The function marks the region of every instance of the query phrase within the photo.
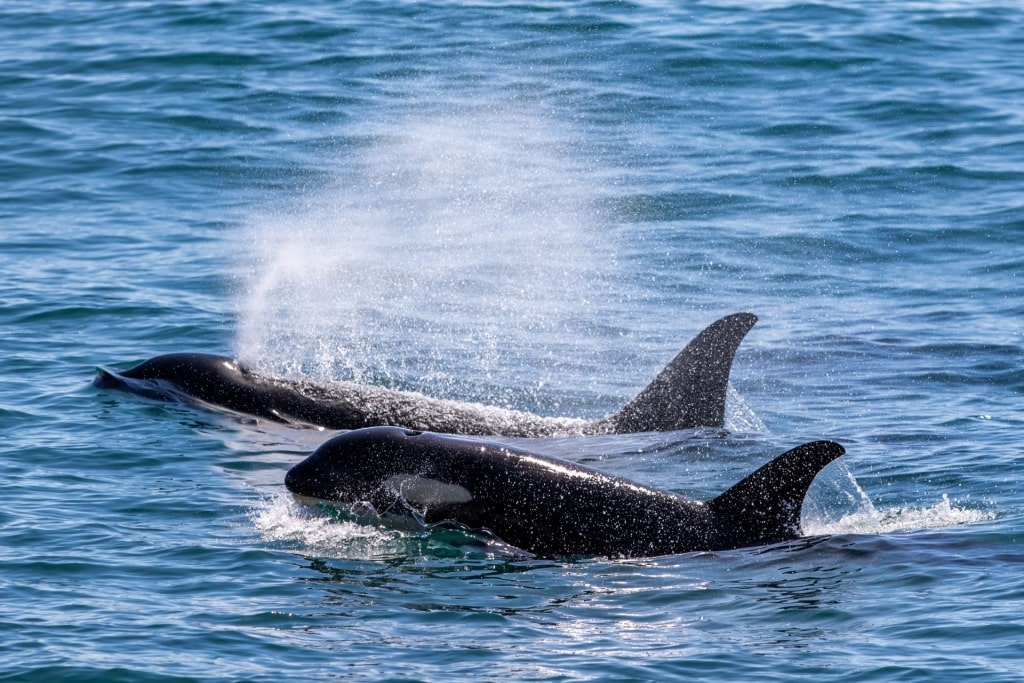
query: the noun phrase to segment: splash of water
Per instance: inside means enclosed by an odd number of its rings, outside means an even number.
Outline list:
[[[764,433],[768,431],[767,426],[750,406],[746,402],[737,389],[730,383],[727,388],[727,397],[725,417],[725,429],[731,432],[742,433]]]
[[[986,521],[995,517],[993,513],[954,505],[944,493],[941,502],[929,507],[902,507],[884,510],[879,510],[860,486],[846,464],[842,461],[831,464],[825,472],[832,473],[818,476],[804,503],[801,525],[805,535],[878,534],[949,527]]]
[[[279,494],[267,499],[250,511],[250,520],[266,542],[298,546],[304,550],[312,550],[321,555],[368,559],[390,556],[403,556],[407,550],[401,532],[318,514],[311,509],[296,502],[290,495]]]
[[[435,395],[464,379],[468,386],[485,386],[495,377],[516,377],[536,387],[557,381],[559,359],[575,357],[612,262],[595,196],[593,174],[571,130],[540,115],[492,110],[455,114],[423,114],[386,121],[367,138],[372,142],[351,153],[333,183],[304,197],[301,205],[256,217],[248,227],[251,246],[236,349],[238,356],[266,371],[422,388],[427,382]],[[468,367],[477,374],[472,379],[456,375]]]
[[[295,501],[290,494],[279,493],[262,501],[248,512],[250,519],[264,541],[283,545],[305,553],[311,551],[322,557],[379,561],[412,557],[450,555],[521,559],[530,555],[506,544],[490,534],[469,532],[446,526],[428,527],[410,517],[388,516],[386,527],[370,521],[379,519],[370,507],[366,514],[359,513],[360,521],[348,518],[354,513],[331,509],[329,505],[322,509],[309,507]]]

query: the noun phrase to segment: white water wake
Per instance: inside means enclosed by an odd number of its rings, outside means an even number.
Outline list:
[[[945,493],[941,500],[930,506],[922,507],[907,506],[879,510],[856,480],[845,463],[837,462],[830,465],[814,483],[804,503],[801,525],[805,535],[874,534],[881,534],[958,526],[990,520],[996,517],[994,513],[954,504]]]

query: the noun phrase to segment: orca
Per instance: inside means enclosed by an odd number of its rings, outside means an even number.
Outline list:
[[[828,441],[809,442],[780,455],[710,501],[697,501],[565,461],[498,443],[391,427],[377,427],[346,432],[329,440],[286,473],[285,486],[299,501],[352,505],[354,509],[370,504],[379,517],[406,514],[427,525],[450,525],[493,533],[502,541],[538,557],[565,558],[592,556],[631,558],[739,548],[777,543],[800,537],[800,512],[807,489],[820,470],[845,452],[841,445]]]
[[[124,390],[155,399],[177,401],[292,425],[344,430],[387,425],[436,432],[482,436],[530,437],[665,431],[723,426],[729,376],[736,349],[758,319],[751,313],[736,313],[715,321],[690,342],[646,388],[620,410],[599,420],[540,416],[526,412],[427,397],[423,394],[349,382],[315,383],[311,381],[265,376],[230,357],[198,353],[175,353],[157,356],[122,372],[99,368],[93,383],[99,388]]]

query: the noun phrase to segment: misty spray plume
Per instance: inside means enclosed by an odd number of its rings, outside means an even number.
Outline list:
[[[241,310],[237,354],[265,371],[377,383],[440,394],[482,391],[494,403],[492,380],[503,378],[523,388],[558,382],[560,360],[578,357],[612,263],[594,193],[594,175],[568,130],[541,116],[489,111],[468,114],[407,117],[384,125],[346,159],[334,182],[301,198],[287,210],[258,217],[248,226],[253,251]]]

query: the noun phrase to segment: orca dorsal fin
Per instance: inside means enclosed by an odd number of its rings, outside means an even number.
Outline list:
[[[752,313],[737,313],[722,318],[708,326],[681,351],[647,387],[617,413],[609,418],[618,433],[653,431],[669,431],[699,427],[723,427],[728,381],[734,356],[742,340],[758,320]]]
[[[796,538],[800,535],[800,518],[803,502],[808,489],[817,474],[828,464],[845,453],[845,449],[837,443],[829,441],[817,441],[801,445],[777,457],[706,504],[719,523],[719,528],[728,528],[735,537],[735,547],[769,544]],[[728,520],[729,524],[721,524],[722,520]]]

